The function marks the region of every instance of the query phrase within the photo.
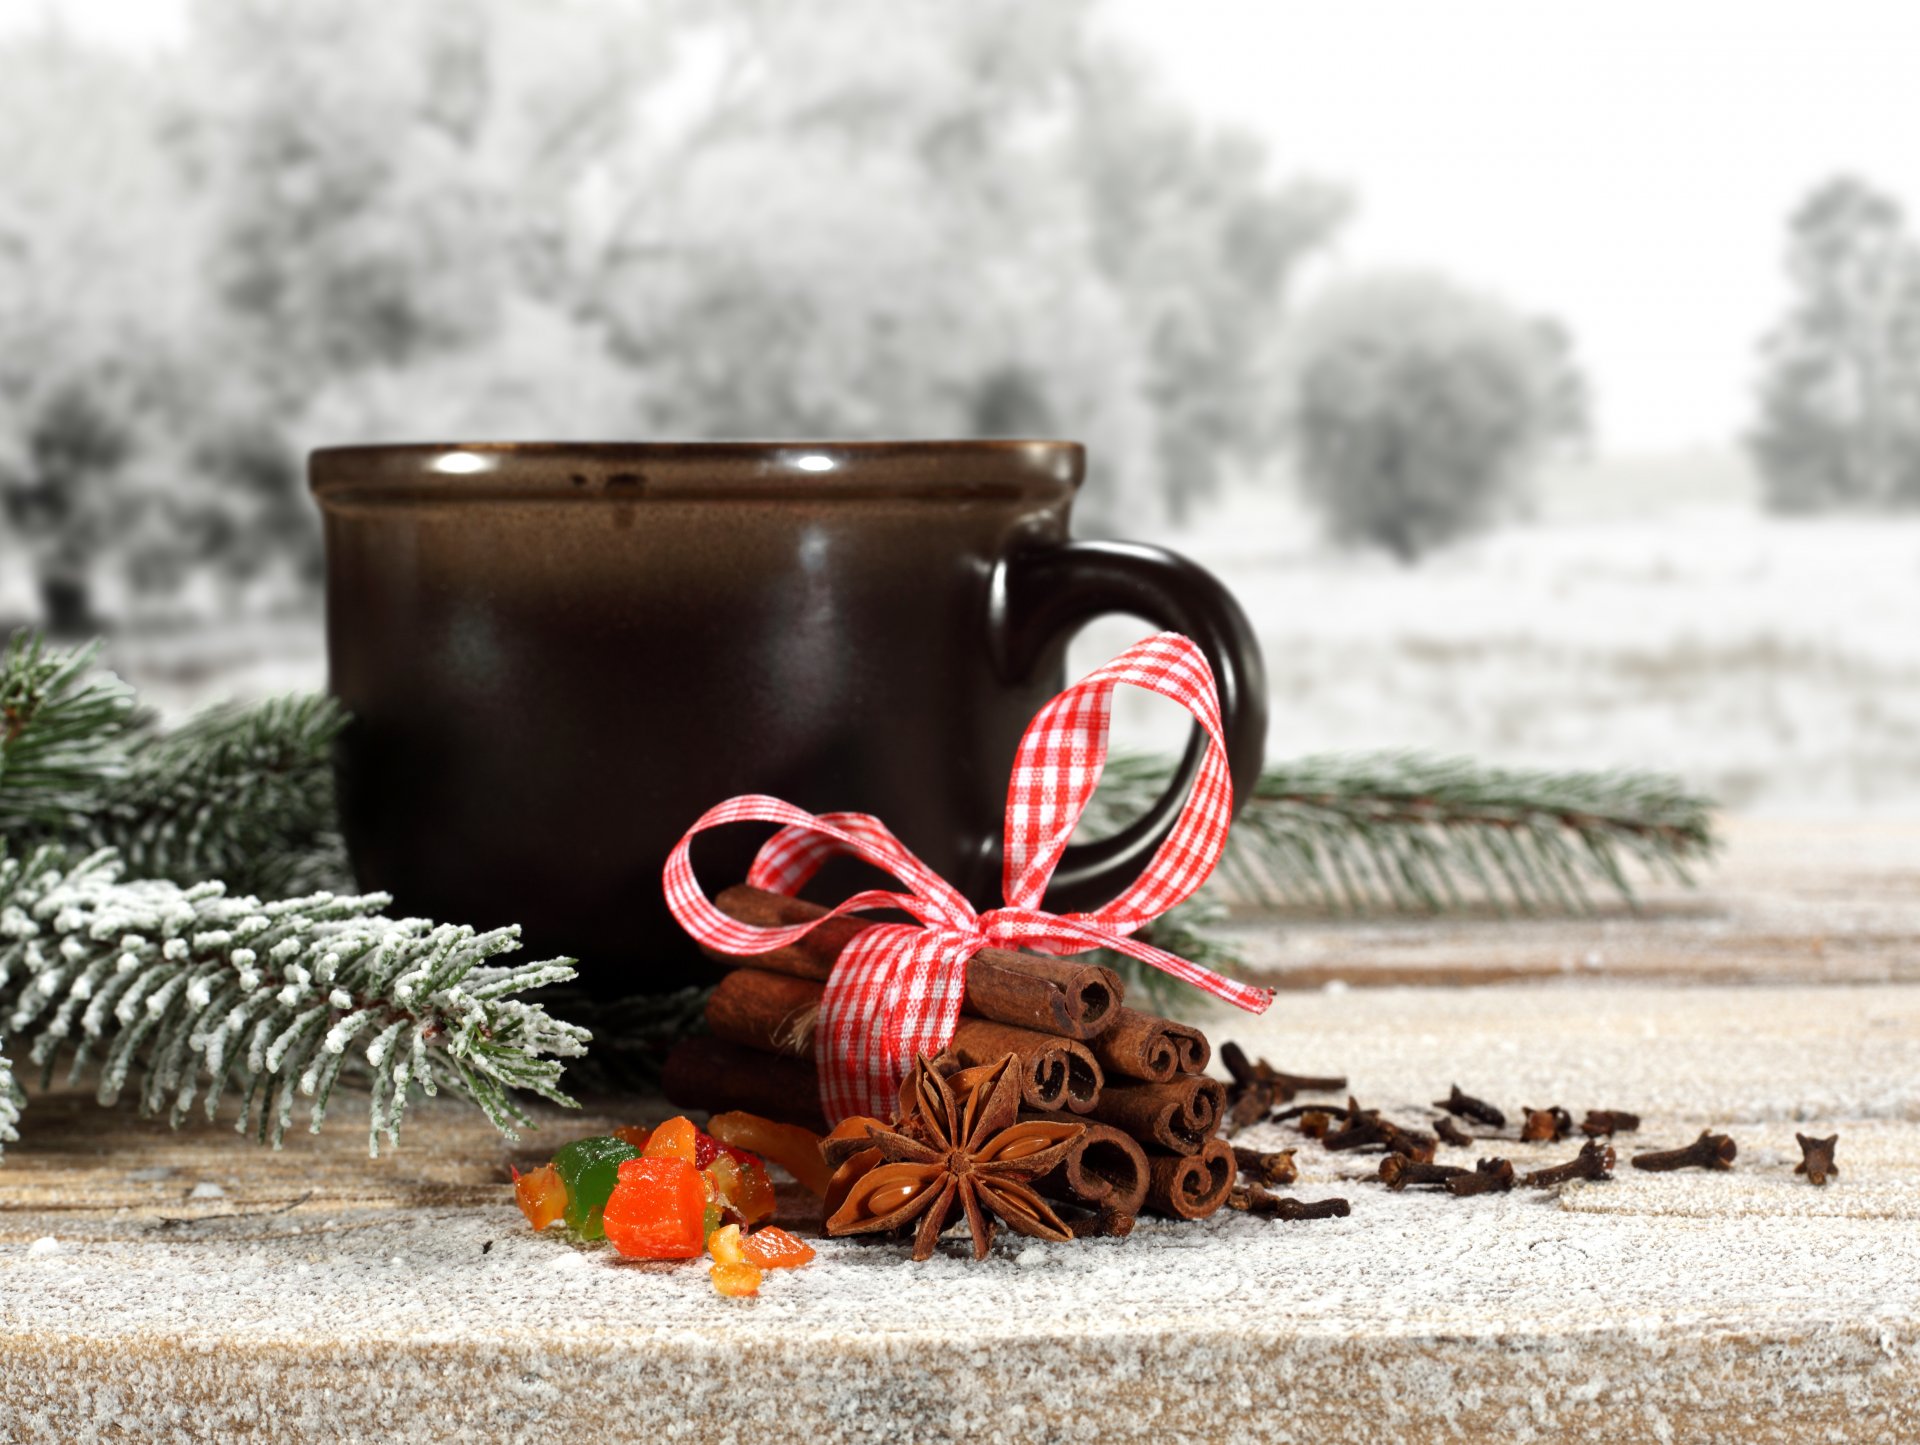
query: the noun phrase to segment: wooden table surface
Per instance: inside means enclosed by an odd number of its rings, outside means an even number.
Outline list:
[[[1302,1198],[1341,1193],[1354,1207],[1347,1219],[1282,1226],[1227,1213],[1198,1226],[1145,1221],[1130,1239],[1054,1246],[1003,1237],[980,1266],[953,1248],[921,1267],[895,1249],[829,1241],[809,1269],[773,1278],[756,1302],[720,1301],[698,1267],[629,1264],[525,1230],[503,1183],[507,1166],[613,1122],[662,1116],[659,1100],[603,1100],[510,1146],[461,1105],[421,1106],[393,1154],[370,1161],[349,1109],[273,1154],[206,1123],[174,1132],[69,1092],[35,1096],[0,1166],[0,1440],[717,1439],[1411,1440],[1911,1440],[1920,1437],[1920,825],[1738,822],[1699,892],[1655,891],[1645,909],[1576,920],[1271,920],[1244,925],[1250,955],[1289,990],[1262,1020],[1212,1015],[1208,1029],[1294,1070],[1345,1073],[1365,1102],[1417,1120],[1453,1081],[1500,1103],[1636,1109],[1646,1124],[1623,1148],[1678,1145],[1709,1125],[1740,1143],[1732,1173],[1654,1175],[1470,1200],[1389,1192],[1359,1177],[1374,1161],[1303,1148]],[[1796,1131],[1840,1134],[1840,1179],[1821,1191],[1793,1175]],[[1571,1154],[1566,1144],[1502,1147],[1523,1168]],[[1299,1142],[1270,1125],[1249,1142]]]

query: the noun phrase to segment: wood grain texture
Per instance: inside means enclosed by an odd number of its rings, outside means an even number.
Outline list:
[[[1068,1377],[1108,1380],[1103,1439],[1164,1439],[1165,1419],[1226,1388],[1247,1439],[1783,1442],[1920,1438],[1920,826],[1736,824],[1723,862],[1697,896],[1654,895],[1645,914],[1557,922],[1295,921],[1258,933],[1265,959],[1296,981],[1337,977],[1355,987],[1292,991],[1259,1020],[1212,1013],[1206,1028],[1290,1070],[1346,1073],[1362,1103],[1415,1123],[1451,1081],[1498,1104],[1635,1109],[1645,1121],[1625,1150],[1681,1144],[1708,1125],[1739,1140],[1739,1163],[1726,1175],[1650,1175],[1465,1201],[1367,1184],[1376,1160],[1300,1146],[1298,1197],[1348,1196],[1351,1217],[1288,1226],[1226,1210],[1197,1225],[1145,1218],[1130,1237],[1052,1246],[1003,1236],[978,1268],[951,1242],[924,1268],[887,1248],[824,1240],[816,1265],[773,1280],[751,1304],[718,1300],[698,1266],[636,1265],[528,1232],[509,1201],[508,1164],[536,1162],[569,1137],[665,1116],[660,1100],[597,1100],[580,1113],[541,1109],[542,1130],[510,1146],[464,1106],[431,1100],[412,1114],[399,1151],[370,1161],[349,1100],[320,1137],[297,1135],[276,1155],[201,1121],[176,1134],[68,1091],[35,1097],[0,1167],[0,1441],[458,1439],[604,1436],[612,1398],[627,1436],[946,1440],[1012,1433],[1073,1439],[1086,1433]],[[1839,1133],[1840,1179],[1820,1190],[1793,1175],[1796,1132]],[[1569,1156],[1566,1143],[1499,1147],[1522,1171]],[[1283,1127],[1260,1125],[1235,1141],[1262,1149],[1301,1144]],[[781,1203],[805,1227],[809,1203],[789,1184]]]

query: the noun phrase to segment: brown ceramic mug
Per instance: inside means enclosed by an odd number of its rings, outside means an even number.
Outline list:
[[[997,904],[1000,830],[1010,764],[1025,723],[1064,683],[1064,647],[1083,622],[1121,612],[1195,638],[1218,679],[1237,794],[1246,796],[1261,764],[1266,700],[1260,655],[1241,608],[1208,572],[1158,547],[1068,541],[1068,512],[1085,467],[1082,447],[1058,440],[882,443],[493,444],[342,447],[314,453],[310,478],[325,518],[330,684],[354,718],[337,752],[344,834],[361,887],[391,891],[401,911],[484,926],[519,921],[534,952],[579,957],[584,983],[602,995],[660,990],[697,975],[694,951],[665,910],[659,874],[671,846],[707,807],[737,793],[771,793],[808,809],[869,811],[981,907]],[[1199,754],[1195,746],[1164,802],[1115,837],[1069,848],[1048,899],[1056,909],[1098,904],[1130,881],[1171,824]],[[703,836],[694,860],[710,892],[740,880],[765,831],[741,827]]]

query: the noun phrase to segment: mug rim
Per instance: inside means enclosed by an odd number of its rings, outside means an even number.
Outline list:
[[[628,500],[655,495],[749,494],[758,489],[894,495],[945,495],[1077,489],[1085,474],[1085,447],[1077,441],[1043,438],[871,440],[809,439],[621,442],[511,441],[385,443],[324,446],[309,453],[309,486],[315,496],[396,491],[489,497],[555,494]]]

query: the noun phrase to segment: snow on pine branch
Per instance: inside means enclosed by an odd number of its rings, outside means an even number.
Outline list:
[[[519,948],[516,928],[487,931],[384,916],[386,896],[338,897],[324,893],[278,902],[231,896],[216,882],[186,888],[164,881],[122,881],[122,861],[108,849],[67,867],[59,850],[45,848],[24,859],[0,857],[0,1031],[7,1033],[17,1068],[30,1062],[50,1076],[61,1051],[71,1049],[71,1078],[96,1069],[102,1104],[134,1087],[144,1114],[166,1113],[177,1126],[201,1095],[210,1119],[230,1089],[243,1097],[238,1128],[278,1147],[301,1099],[317,1132],[337,1081],[350,1068],[371,1078],[370,1151],[377,1153],[380,1133],[394,1143],[409,1099],[446,1088],[470,1098],[509,1137],[528,1119],[511,1092],[521,1089],[571,1107],[558,1085],[564,1059],[582,1056],[591,1036],[516,995],[575,976],[570,959],[504,966],[490,961]]]

